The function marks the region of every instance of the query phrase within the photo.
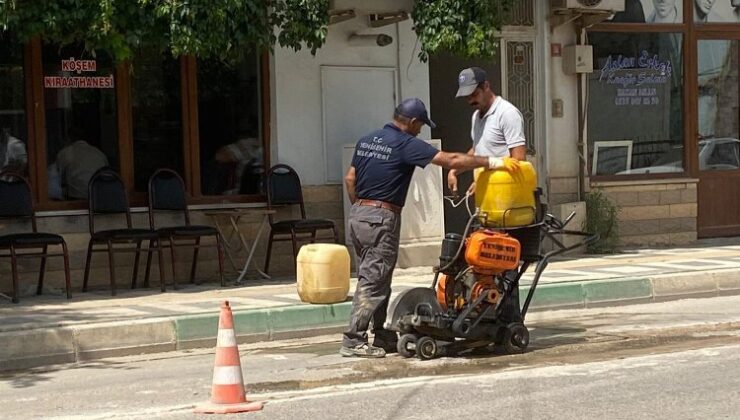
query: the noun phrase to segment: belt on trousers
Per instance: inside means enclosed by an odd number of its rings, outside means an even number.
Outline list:
[[[402,210],[402,207],[394,204],[383,201],[377,200],[362,199],[358,199],[355,204],[362,206],[366,206],[386,209],[394,212],[395,213],[400,214]]]

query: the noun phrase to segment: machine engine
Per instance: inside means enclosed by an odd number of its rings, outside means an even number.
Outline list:
[[[476,316],[488,305],[497,305],[503,294],[503,273],[518,267],[521,249],[518,241],[506,234],[490,230],[481,230],[475,232],[464,241],[460,235],[449,234],[444,238],[440,260],[440,276],[436,289],[437,301],[444,310],[462,311],[474,303],[477,307],[472,310],[471,315]],[[491,312],[490,317],[496,316]]]

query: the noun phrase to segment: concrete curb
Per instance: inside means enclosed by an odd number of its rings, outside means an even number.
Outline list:
[[[219,313],[209,313],[130,321],[123,321],[18,331],[0,332],[0,371],[16,370],[61,363],[80,362],[103,358],[215,346]],[[531,303],[531,310],[547,310],[598,307],[663,301],[688,298],[711,297],[740,294],[740,273],[733,269],[684,273],[635,278],[617,278],[601,280],[540,284]],[[304,304],[274,308],[234,311],[237,340],[242,343],[306,337],[341,332],[348,323],[351,301],[327,305]],[[520,297],[522,303],[529,290],[529,286],[522,286]]]

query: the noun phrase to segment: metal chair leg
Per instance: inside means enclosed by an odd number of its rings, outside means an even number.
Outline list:
[[[297,241],[296,237],[296,233],[295,231],[291,231],[291,237],[293,252],[293,262],[294,260],[293,268],[295,269],[297,265],[298,244]]]
[[[221,235],[217,233],[216,238],[216,245],[218,254],[219,272],[219,277],[222,288],[225,284],[224,283],[224,252],[221,240]]]
[[[176,271],[176,254],[174,242],[172,236],[169,236],[168,239],[171,255],[171,261],[173,277],[173,289],[178,290],[177,276]]]
[[[65,242],[62,242],[63,259],[64,263],[65,277],[65,284],[67,299],[72,299],[71,290],[71,278],[70,273],[69,258],[67,246]]]
[[[47,255],[48,246],[44,245],[42,249],[43,254],[41,258],[41,262],[38,282],[36,294],[39,295],[42,295],[44,277],[46,266]]]
[[[192,265],[191,264],[190,282],[191,284],[195,282],[195,277],[197,265],[199,251],[199,247],[201,238],[199,236],[196,240],[194,249]]]
[[[150,283],[151,266],[153,241],[151,240],[150,239],[149,244],[147,251],[147,258],[145,272],[144,287],[149,287]]]
[[[162,243],[161,239],[156,239],[157,248],[160,280],[161,292],[166,292],[166,281],[164,273],[163,253],[161,243]],[[177,283],[175,278],[173,276],[173,282],[175,290],[177,289]],[[170,241],[170,245],[174,248],[173,244]]]
[[[271,230],[268,242],[265,264],[264,270],[265,274],[269,274],[269,267],[271,256],[271,254],[273,243],[274,234],[272,230]]]
[[[17,257],[14,246],[10,245],[11,261],[11,266],[12,276],[13,290],[12,303],[19,303],[19,284],[17,264]]]
[[[135,254],[133,271],[132,276],[131,288],[135,290],[137,283],[138,271],[141,249],[141,242],[143,241],[137,241],[136,246]]]
[[[87,252],[85,269],[84,276],[82,291],[83,292],[87,292],[90,268],[91,260],[92,249],[93,243],[92,238],[89,242]]]
[[[107,242],[109,261],[109,277],[111,289],[111,295],[115,297],[117,293],[116,289],[115,268],[115,263],[113,246],[110,240]]]

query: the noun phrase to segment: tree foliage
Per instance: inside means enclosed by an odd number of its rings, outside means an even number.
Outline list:
[[[74,41],[83,41],[88,49],[99,48],[110,50],[118,60],[129,58],[134,50],[143,46],[154,46],[171,52],[173,56],[191,54],[202,57],[234,58],[240,50],[270,48],[276,43],[299,51],[304,45],[314,53],[325,42],[329,21],[329,0],[0,0],[0,27],[13,33],[23,40],[42,35],[45,40],[62,44]]]
[[[451,52],[464,57],[490,57],[494,55],[497,47],[497,33],[501,28],[508,14],[517,0],[416,0],[412,14],[415,31],[421,43],[420,59],[425,62],[430,54],[443,51]]]
[[[135,50],[143,46],[154,46],[175,56],[190,54],[205,58],[214,57],[225,59],[236,56],[245,49],[254,48],[258,49],[269,48],[276,44],[296,50],[307,48],[313,53],[325,43],[328,30],[330,0],[0,0],[0,29],[12,32],[23,41],[38,36],[55,43],[82,42],[90,49],[108,49],[118,61],[129,58]],[[420,59],[425,61],[430,53],[448,51],[467,57],[487,57],[494,53],[496,45],[496,31],[501,27],[506,13],[517,0],[416,0],[413,11],[414,29],[422,45]]]

